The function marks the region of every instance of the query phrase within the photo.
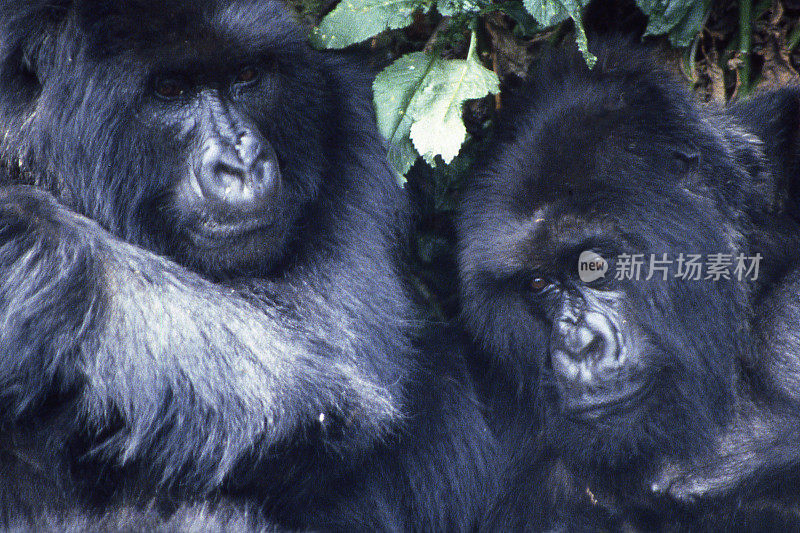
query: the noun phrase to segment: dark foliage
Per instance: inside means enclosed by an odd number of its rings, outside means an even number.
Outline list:
[[[211,517],[208,528],[273,523],[287,528],[453,530],[473,526],[492,491],[492,444],[460,361],[445,347],[428,346],[429,361],[413,346],[420,333],[398,271],[398,249],[403,239],[405,201],[385,160],[384,144],[374,125],[368,77],[344,61],[311,50],[287,9],[277,2],[188,0],[167,2],[34,0],[0,2],[0,151],[7,179],[38,187],[11,186],[0,192],[0,424],[2,431],[3,477],[0,481],[0,522],[8,526],[113,528],[128,516],[144,525],[163,520],[167,529]]]
[[[476,343],[473,366],[496,433],[514,458],[503,498],[494,513],[495,526],[503,530],[538,529],[693,529],[797,527],[794,467],[800,454],[797,395],[796,275],[791,273],[800,236],[795,218],[800,90],[788,87],[724,111],[698,106],[687,93],[656,68],[646,52],[627,42],[594,42],[597,64],[590,70],[576,52],[553,52],[531,67],[530,79],[504,100],[506,108],[493,142],[467,187],[460,224],[460,267],[463,320]],[[757,281],[731,274],[729,279],[681,279],[675,264],[680,254],[702,254],[703,262],[718,254],[763,256]],[[578,267],[581,252],[599,253],[610,267],[605,277],[581,282]],[[641,277],[616,279],[623,254],[644,254]],[[647,280],[650,253],[673,261],[665,280],[660,271]]]

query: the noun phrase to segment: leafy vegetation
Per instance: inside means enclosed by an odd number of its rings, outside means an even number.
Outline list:
[[[459,192],[468,168],[490,136],[492,119],[503,103],[497,87],[511,75],[524,76],[535,57],[548,47],[574,42],[585,50],[584,26],[618,30],[643,37],[654,49],[667,69],[684,78],[700,99],[721,103],[747,95],[760,87],[797,82],[800,65],[800,0],[600,0],[587,9],[588,0],[294,0],[312,27],[312,40],[321,48],[363,47],[380,70],[374,85],[375,107],[381,130],[389,142],[391,159],[399,178],[408,189],[416,206],[418,227],[412,247],[413,277],[436,316],[451,316],[456,308],[453,272],[454,217]]]
[[[480,46],[477,29],[486,27],[488,18],[505,15],[518,22],[515,28],[521,37],[530,37],[570,23],[578,45],[590,66],[595,59],[588,50],[581,16],[588,0],[524,0],[520,2],[492,2],[488,0],[342,0],[319,24],[312,33],[312,40],[317,46],[338,49],[357,44],[386,32],[411,27],[422,16],[436,22],[436,27],[423,50],[404,54],[397,58],[378,75],[374,83],[375,105],[379,126],[390,144],[390,161],[401,179],[420,155],[433,167],[440,159],[444,164],[451,163],[468,137],[462,114],[462,105],[466,100],[483,98],[499,92],[499,80],[496,70],[482,64],[479,48],[491,52],[491,44],[485,40]],[[645,35],[667,35],[676,46],[687,46],[699,31],[709,10],[710,0],[638,0],[637,5],[649,19]],[[450,57],[446,53],[469,33],[469,44],[463,59]]]

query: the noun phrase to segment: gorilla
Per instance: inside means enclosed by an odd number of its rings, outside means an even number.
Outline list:
[[[780,89],[726,110],[701,106],[655,65],[647,51],[621,40],[601,39],[592,43],[598,62],[591,69],[575,51],[554,51],[532,67],[529,79],[512,90],[494,140],[472,175],[461,206],[459,264],[463,322],[474,342],[471,365],[493,429],[512,459],[493,517],[495,528],[509,530],[630,530],[797,527],[800,517],[790,508],[798,502],[800,342],[797,327],[800,278],[796,272],[800,235],[795,208],[799,146],[800,89]]]
[[[475,526],[493,492],[495,444],[479,410],[465,365],[452,350],[418,346],[423,334],[403,281],[399,259],[407,224],[405,198],[390,169],[371,106],[370,78],[347,59],[313,51],[291,12],[277,1],[5,0],[0,3],[0,152],[6,186],[0,192],[0,521],[6,527],[128,528],[126,515],[146,529],[201,523],[209,515],[208,527],[274,527],[292,529],[464,530]]]

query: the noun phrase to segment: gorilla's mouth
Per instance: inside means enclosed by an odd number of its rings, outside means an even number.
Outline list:
[[[597,420],[626,412],[638,407],[649,395],[652,389],[650,380],[630,383],[620,390],[610,393],[603,392],[591,394],[585,394],[574,397],[562,398],[561,407],[562,414],[569,418],[581,421],[592,421]]]
[[[264,230],[272,224],[272,216],[264,216],[241,220],[224,221],[208,216],[197,219],[185,229],[186,233],[194,244],[199,247],[212,248],[227,244],[232,240],[243,237],[248,234]]]

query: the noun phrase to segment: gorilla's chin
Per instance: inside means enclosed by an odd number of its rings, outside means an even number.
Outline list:
[[[277,221],[273,215],[265,216],[223,221],[206,218],[197,218],[180,226],[177,234],[182,244],[176,256],[179,260],[193,266],[203,272],[216,275],[240,274],[248,272],[262,272],[278,262],[295,234],[285,221]]]
[[[612,390],[585,391],[579,394],[562,392],[560,396],[561,411],[564,416],[577,421],[594,421],[625,413],[636,408],[641,405],[649,395],[651,390],[650,381],[641,380],[630,380]]]
[[[222,221],[211,217],[200,219],[186,229],[186,233],[193,245],[199,248],[210,248],[229,247],[237,244],[237,242],[258,233],[271,233],[270,229],[273,224],[273,216],[263,216],[227,221]]]

